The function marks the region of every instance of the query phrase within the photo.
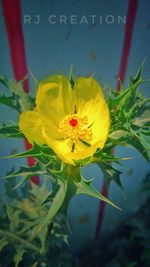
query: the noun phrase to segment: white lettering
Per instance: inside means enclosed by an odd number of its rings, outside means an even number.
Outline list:
[[[122,16],[118,15],[118,23],[119,25],[122,21],[123,24],[126,24],[126,15]]]
[[[67,24],[67,16],[65,15],[60,15],[60,24]]]
[[[56,24],[56,15],[52,15],[48,17],[48,20],[50,24]]]
[[[106,23],[109,24],[113,24],[114,22],[114,16],[110,15],[107,15],[106,18]]]
[[[75,15],[71,15],[70,18],[70,23],[73,24],[77,24],[77,16]]]
[[[100,15],[99,20],[100,24],[102,24],[103,20],[101,19],[103,19],[102,15]]]
[[[39,24],[40,20],[40,15],[35,15],[34,19],[35,17],[34,22],[35,24]]]
[[[92,24],[95,24],[96,21],[95,20],[97,16],[98,15],[90,15],[89,17],[91,18],[92,22]]]
[[[80,24],[84,23],[88,24],[88,21],[85,15],[83,15],[80,20]]]
[[[26,23],[31,24],[31,16],[29,15],[24,15],[24,23],[26,24],[28,24]]]

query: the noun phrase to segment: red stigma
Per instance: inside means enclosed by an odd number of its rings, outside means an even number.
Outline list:
[[[69,121],[69,123],[72,127],[76,127],[77,123],[78,123],[77,119],[73,118]]]

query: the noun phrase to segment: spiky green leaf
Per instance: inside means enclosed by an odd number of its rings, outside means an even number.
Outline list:
[[[14,109],[18,111],[20,111],[19,105],[14,96],[7,96],[4,95],[0,96],[0,103],[4,105],[9,106],[9,107]]]
[[[112,181],[114,181],[121,189],[122,191],[123,189],[123,188],[120,178],[120,176],[122,172],[117,169],[113,166],[112,165],[112,164],[105,163],[103,162],[99,162],[98,165],[101,169],[104,175],[104,178],[106,182],[107,187],[108,189],[111,182]]]
[[[41,170],[41,165],[40,167],[38,163],[37,164],[31,167],[21,166],[20,165],[19,169],[13,172],[6,176],[1,178],[2,179],[8,179],[17,177],[21,177],[21,180],[19,182],[14,188],[15,189],[22,185],[24,182],[33,176],[46,174],[48,172],[45,170]]]
[[[91,182],[87,181],[82,177],[80,181],[81,182],[75,182],[75,184],[77,187],[76,195],[77,194],[85,194],[96,198],[107,203],[108,204],[109,204],[114,207],[120,210],[121,210],[120,208],[107,198],[105,197],[101,194],[92,186]]]
[[[24,136],[20,131],[17,125],[4,125],[0,126],[0,135],[1,135],[5,137],[12,138],[23,138]]]

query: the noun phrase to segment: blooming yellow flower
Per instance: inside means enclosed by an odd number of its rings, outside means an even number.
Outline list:
[[[86,78],[80,77],[76,79],[73,88],[70,82],[64,75],[57,75],[53,76],[49,76],[40,82],[37,93],[36,100],[36,108],[32,111],[23,111],[20,117],[19,127],[31,144],[34,142],[40,145],[46,144],[55,151],[55,152],[65,163],[74,164],[74,160],[81,160],[89,157],[93,155],[97,148],[102,149],[107,139],[110,125],[110,119],[109,110],[102,91],[99,85],[95,79],[91,77]]]

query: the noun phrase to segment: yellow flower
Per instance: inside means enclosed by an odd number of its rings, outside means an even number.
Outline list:
[[[85,78],[81,77],[77,78],[72,89],[69,79],[64,76],[60,75],[50,76],[43,80],[41,82],[38,88],[36,99],[36,107],[34,111],[23,111],[20,117],[19,127],[31,144],[34,142],[40,145],[46,144],[55,151],[55,152],[65,163],[74,164],[74,160],[81,160],[91,156],[94,154],[97,148],[102,149],[107,139],[110,125],[110,117],[108,107],[105,101],[103,93],[98,83],[91,77]]]

